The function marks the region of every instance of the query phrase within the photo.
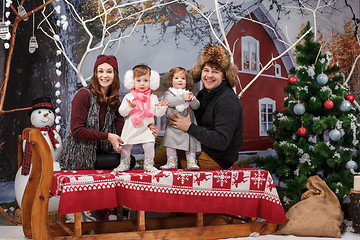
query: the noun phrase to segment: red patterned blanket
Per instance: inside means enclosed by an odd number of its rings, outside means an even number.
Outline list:
[[[154,171],[134,170],[126,172],[114,173],[110,171],[54,171],[51,193],[57,197],[61,196],[58,213],[63,214],[108,208],[112,208],[118,205],[123,205],[133,209],[157,212],[219,213],[261,218],[275,224],[280,224],[286,221],[286,216],[271,176],[268,171],[257,169],[238,169],[229,170],[212,170],[190,171],[184,170],[162,171]]]

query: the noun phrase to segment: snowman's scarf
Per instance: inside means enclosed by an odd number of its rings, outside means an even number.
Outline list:
[[[25,150],[23,155],[22,168],[22,175],[28,175],[30,170],[31,164],[31,158],[32,154],[30,145],[29,141],[26,141],[25,146]],[[32,126],[32,128],[35,128],[40,130],[41,131],[47,131],[48,134],[51,141],[51,143],[54,149],[56,149],[56,144],[59,143],[55,138],[54,131],[54,127],[48,127],[50,126],[40,128]]]

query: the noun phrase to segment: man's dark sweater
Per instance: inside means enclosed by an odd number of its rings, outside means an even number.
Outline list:
[[[243,141],[243,119],[242,106],[238,98],[225,79],[217,88],[209,92],[204,88],[198,93],[197,98],[200,102],[200,107],[195,112],[196,119],[198,125],[191,124],[187,132],[195,137],[201,144],[202,150],[206,153],[223,168],[226,169],[232,166],[238,159],[238,153]]]

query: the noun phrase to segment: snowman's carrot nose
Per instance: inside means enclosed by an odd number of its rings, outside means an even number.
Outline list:
[[[50,113],[45,113],[44,116],[45,117]]]

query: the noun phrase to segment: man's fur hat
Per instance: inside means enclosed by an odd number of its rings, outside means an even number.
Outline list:
[[[153,70],[150,70],[150,89],[152,90],[156,90],[159,88],[160,82],[160,77],[159,73]],[[134,88],[134,81],[133,70],[129,70],[125,73],[124,78],[124,87],[130,90],[133,88]]]
[[[162,81],[162,85],[167,88],[172,87],[172,81],[174,76],[174,72],[173,69],[176,69],[174,68],[168,72],[164,74]],[[186,89],[188,90],[192,90],[194,86],[194,82],[192,77],[190,73],[189,75],[187,72],[186,85]],[[182,70],[186,72],[187,71],[183,68],[179,67],[176,68],[178,69]],[[177,70],[175,73],[178,72]]]
[[[199,81],[201,79],[201,75],[202,69],[205,63],[210,62],[216,63],[220,65],[225,71],[225,77],[229,83],[232,88],[238,83],[237,76],[238,70],[237,66],[232,63],[231,64],[230,55],[225,48],[218,44],[209,44],[202,50],[199,56],[197,61],[192,68],[190,72],[195,82]]]

